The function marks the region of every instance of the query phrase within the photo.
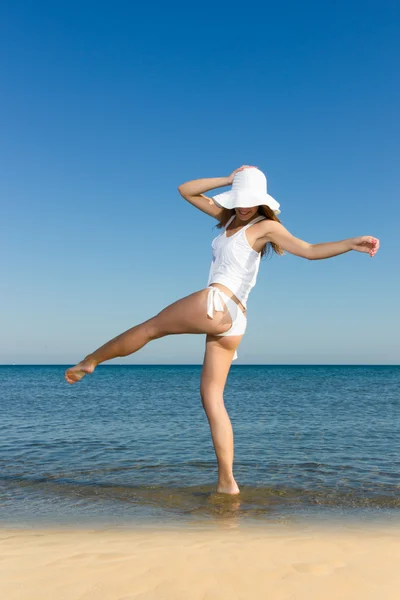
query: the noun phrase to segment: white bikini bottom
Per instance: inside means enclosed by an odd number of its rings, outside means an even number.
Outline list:
[[[208,286],[209,292],[207,302],[207,313],[210,318],[213,318],[213,311],[223,311],[224,307],[223,303],[225,303],[232,320],[232,326],[228,331],[216,335],[223,336],[244,335],[247,325],[247,319],[245,315],[236,303],[228,296],[218,288],[212,286]],[[236,350],[232,361],[238,358]]]

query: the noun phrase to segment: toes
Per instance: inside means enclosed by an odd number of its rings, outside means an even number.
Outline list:
[[[66,371],[65,376],[66,381],[71,384],[75,383],[81,380],[84,376],[93,372],[94,368],[92,365],[88,366],[84,366],[80,364]]]
[[[65,374],[65,378],[68,383],[71,384],[75,383],[77,380],[77,379],[74,375],[73,371],[67,371]]]

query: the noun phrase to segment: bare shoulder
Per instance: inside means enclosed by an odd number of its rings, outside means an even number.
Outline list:
[[[256,223],[257,231],[257,238],[262,241],[268,241],[268,236],[279,230],[283,226],[279,222],[266,218]]]

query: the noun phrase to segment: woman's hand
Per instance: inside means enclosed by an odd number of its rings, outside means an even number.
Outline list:
[[[239,168],[235,169],[228,178],[229,184],[231,185],[233,181],[234,177],[236,173],[247,168],[257,168],[257,167],[246,165],[244,165]]]
[[[369,236],[361,236],[352,239],[352,249],[361,252],[368,253],[372,257],[375,255],[379,248],[380,244],[379,239]]]

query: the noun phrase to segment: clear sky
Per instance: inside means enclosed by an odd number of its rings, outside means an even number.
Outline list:
[[[192,178],[225,176],[241,164],[255,164],[268,175],[268,190],[281,204],[281,221],[295,235],[315,244],[364,234],[379,237],[382,245],[375,258],[353,252],[329,260],[309,261],[290,255],[264,260],[248,303],[248,327],[235,364],[314,363],[400,363],[399,191],[400,5],[394,1],[203,3],[89,2],[2,2],[0,9],[0,55],[1,79],[0,110],[1,294],[0,363],[74,363],[112,337],[152,316],[174,301],[206,286],[216,221],[182,200],[176,186]],[[119,363],[202,363],[205,337],[184,335],[160,339]]]

